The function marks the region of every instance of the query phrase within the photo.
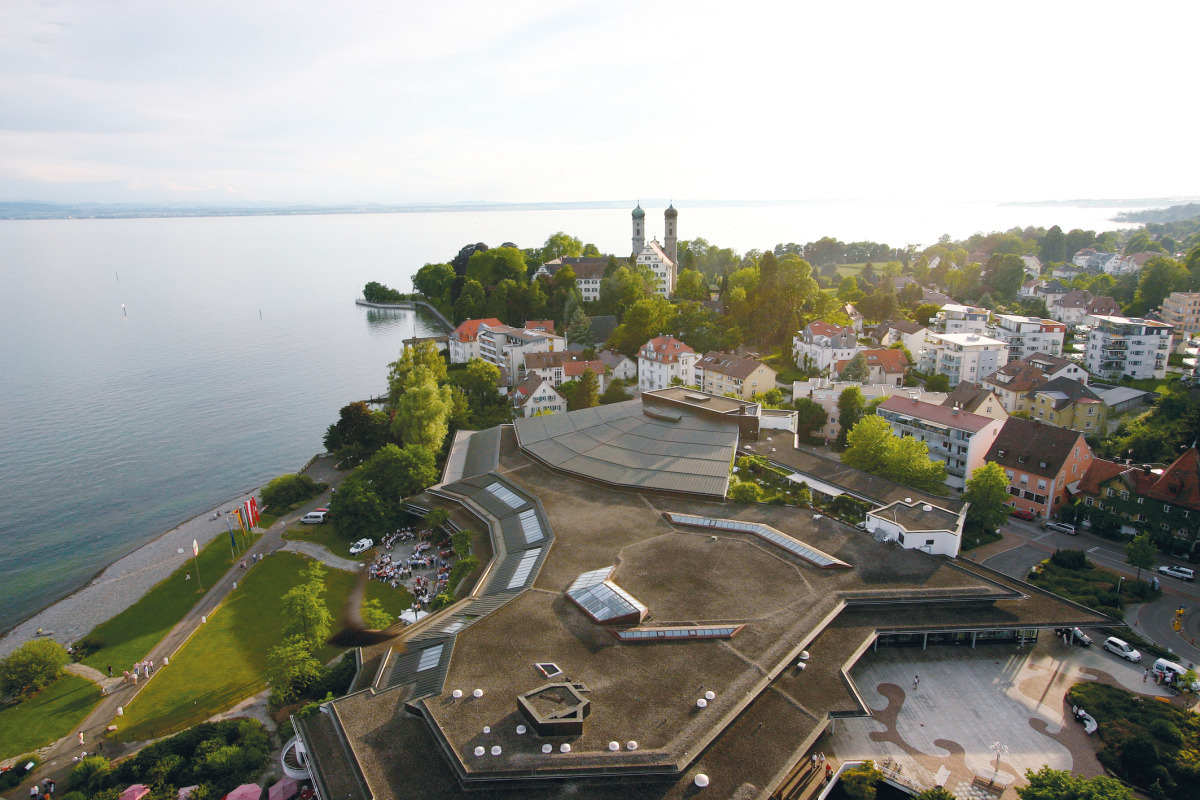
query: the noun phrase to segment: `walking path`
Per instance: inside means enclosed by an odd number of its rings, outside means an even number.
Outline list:
[[[51,777],[65,787],[67,774],[78,760],[88,755],[99,754],[113,760],[136,751],[149,742],[125,743],[104,740],[106,729],[118,715],[118,709],[128,706],[153,677],[134,685],[125,683],[121,677],[109,678],[92,669],[100,677],[103,696],[99,704],[75,730],[44,750],[43,761],[13,794],[19,796],[42,778]],[[209,590],[200,601],[145,657],[161,666],[178,651],[228,595],[242,574],[236,562]],[[281,517],[252,544],[246,553],[247,560],[256,555],[266,556],[284,548],[283,532],[310,510],[326,503],[330,495],[328,491],[298,510]],[[323,480],[334,486],[342,479],[333,468],[332,458],[319,458],[306,472],[318,480]],[[158,667],[154,675],[171,666]],[[87,677],[95,677],[85,672],[76,672]]]
[[[335,555],[324,545],[312,542],[296,540],[285,540],[283,545],[279,550],[299,553],[320,561],[329,567],[345,571],[356,572],[363,567],[365,562],[361,562]]]

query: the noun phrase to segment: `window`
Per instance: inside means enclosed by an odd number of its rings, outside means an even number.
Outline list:
[[[1087,498],[1086,499],[1085,504],[1090,507],[1094,505],[1093,498],[1089,497]]]
[[[1122,491],[1120,494],[1122,500],[1128,500],[1129,498],[1129,493],[1126,491]]]
[[[1106,490],[1106,495],[1107,497],[1111,497],[1115,496],[1116,493],[1114,489],[1110,488],[1109,488],[1107,489]]]
[[[1139,504],[1143,504],[1144,500],[1144,497],[1138,497],[1137,499],[1137,503]]]

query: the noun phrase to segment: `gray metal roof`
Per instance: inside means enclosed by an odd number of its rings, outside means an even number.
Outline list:
[[[561,414],[519,420],[514,424],[518,440],[525,451],[551,466],[590,479],[623,486],[669,491],[724,496],[728,485],[730,465],[735,454],[738,440],[737,422],[711,418],[679,409],[679,420],[668,420],[644,414],[640,399],[626,402]]]

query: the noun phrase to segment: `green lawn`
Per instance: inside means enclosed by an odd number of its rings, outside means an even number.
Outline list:
[[[49,744],[70,733],[100,701],[100,688],[89,680],[72,674],[66,674],[37,695],[20,703],[0,705],[0,759],[10,758]]]
[[[79,646],[89,653],[81,662],[102,671],[111,664],[115,675],[139,661],[190,611],[203,595],[234,563],[228,535],[220,535],[200,551],[198,571],[195,559],[188,557],[172,575],[155,586],[135,604],[116,616],[98,626],[80,641]],[[243,541],[252,542],[251,538],[237,534],[239,548]]]
[[[321,525],[302,525],[286,530],[283,535],[284,540],[308,541],[323,545],[333,554],[344,558],[363,561],[371,558],[374,554],[370,550],[356,556],[350,555],[349,549],[352,542],[341,537],[338,533],[336,524],[332,519]]]
[[[203,721],[265,688],[266,653],[281,642],[282,595],[301,581],[301,571],[307,559],[293,553],[276,553],[257,564],[202,627],[127,709],[114,736],[121,741],[135,741],[170,734]],[[338,570],[327,570],[325,600],[336,621],[354,581],[354,574]],[[394,616],[411,606],[409,594],[374,581],[368,584],[367,598],[380,600],[384,609]],[[327,646],[316,655],[323,663],[333,659],[341,650]]]

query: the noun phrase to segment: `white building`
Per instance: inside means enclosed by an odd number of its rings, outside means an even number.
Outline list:
[[[915,358],[923,346],[930,331],[925,327],[916,322],[905,320],[893,320],[881,324],[870,330],[869,336],[879,347],[889,347],[898,343],[903,344]]]
[[[669,297],[673,294],[676,283],[677,271],[676,265],[666,254],[662,246],[655,239],[646,244],[637,256],[637,265],[649,268],[655,279],[655,292],[664,297]]]
[[[1006,344],[999,340],[975,334],[930,334],[927,343],[918,357],[919,369],[927,374],[946,374],[952,388],[961,380],[977,382],[1004,366],[1008,360],[1008,349]]]
[[[637,365],[633,360],[622,354],[611,350],[604,350],[597,355],[611,372],[612,377],[621,380],[632,380],[637,378]]]
[[[563,267],[570,267],[575,275],[576,287],[584,301],[591,302],[599,300],[601,283],[609,263],[609,257],[561,257],[542,264],[533,274],[533,278],[544,276],[554,277]],[[618,259],[618,265],[629,263],[627,259]]]
[[[859,389],[866,403],[879,398],[889,398],[895,396],[921,400],[938,406],[945,401],[948,395],[940,392],[929,392],[917,387],[902,387],[891,385],[865,385],[854,382],[835,381],[828,378],[817,378],[793,383],[793,396],[795,400],[808,399],[819,405],[827,413],[827,420],[824,426],[811,432],[814,437],[823,437],[829,441],[835,440],[840,429],[838,403],[839,396],[846,388],[855,387]]]
[[[932,331],[939,334],[968,333],[981,334],[985,333],[989,320],[989,311],[986,309],[955,304],[945,304],[932,320]]]
[[[1176,331],[1188,334],[1200,332],[1200,293],[1172,292],[1163,302],[1161,314],[1163,321],[1174,326]],[[1181,340],[1186,341],[1188,337],[1184,336]]]
[[[1164,378],[1171,345],[1173,325],[1143,319],[1114,316],[1098,316],[1096,326],[1089,332],[1084,357],[1084,365],[1093,375],[1113,379],[1128,375],[1135,379]]]
[[[996,323],[988,332],[990,336],[1008,345],[1008,360],[1018,360],[1039,352],[1058,356],[1062,354],[1066,325],[1053,320],[1004,314],[996,315]]]
[[[566,401],[548,381],[537,374],[530,372],[514,389],[511,395],[514,409],[519,416],[529,418],[540,412],[558,413],[567,410]]]
[[[684,384],[691,385],[694,379],[694,365],[698,357],[692,348],[670,335],[663,335],[649,341],[639,350],[638,361],[639,388],[642,392],[668,388],[673,378],[679,378]]]
[[[793,337],[793,350],[798,368],[825,370],[831,369],[836,362],[852,358],[859,348],[856,332],[853,327],[838,325],[822,321],[814,321]]]
[[[464,320],[448,337],[449,358],[451,363],[465,363],[480,356],[478,336],[480,325],[501,326],[501,322],[494,318],[474,320]]]
[[[515,381],[524,369],[524,356],[529,353],[557,352],[565,349],[565,338],[545,331],[532,331],[504,325],[485,324],[479,325],[478,334],[479,357],[506,370],[510,381]]]
[[[1004,425],[1003,421],[952,408],[893,395],[878,407],[877,414],[889,422],[896,436],[912,436],[927,443],[930,458],[946,463],[948,487],[961,491],[965,488],[965,482],[975,469],[984,465],[986,455]]]
[[[956,513],[924,501],[912,501],[907,498],[867,512],[865,522],[867,530],[879,541],[895,541],[906,549],[917,549],[931,554],[957,557],[961,546],[963,525],[966,517],[965,513]]]
[[[1065,358],[1045,353],[1036,353],[1026,357],[1024,361],[1041,370],[1047,382],[1060,378],[1065,378],[1088,384],[1088,372],[1075,362]]]
[[[776,371],[755,359],[742,357],[727,353],[715,351],[706,354],[695,363],[693,383],[705,392],[720,395],[734,393],[745,400],[752,400],[755,394],[767,392],[775,387]]]
[[[1071,326],[1094,323],[1088,317],[1095,316],[1103,316],[1120,315],[1120,307],[1113,298],[1105,296],[1096,296],[1086,290],[1073,290],[1059,297],[1049,308],[1050,315],[1053,319]]]
[[[589,368],[597,376],[600,392],[604,391],[608,384],[606,364],[600,359],[589,361],[583,358],[581,353],[576,351],[556,351],[539,353],[526,353],[524,357],[525,373],[520,376],[523,380],[531,373],[537,374],[556,388],[566,382],[580,379]]]

